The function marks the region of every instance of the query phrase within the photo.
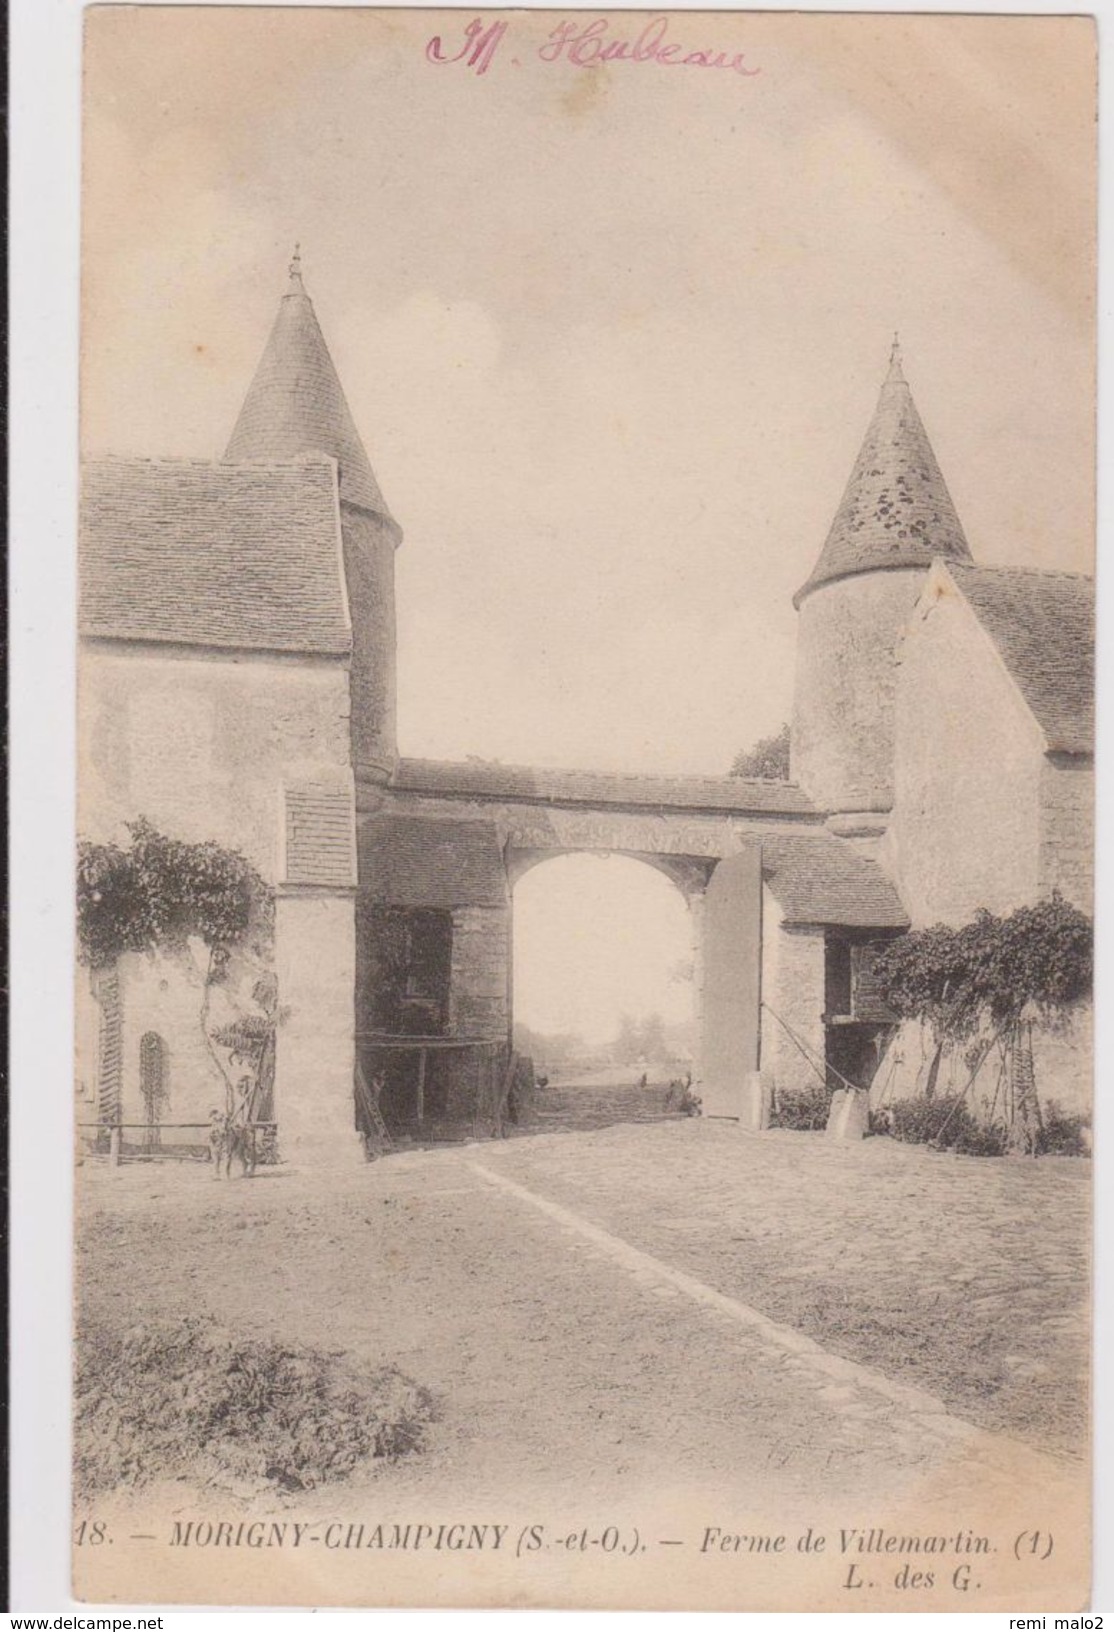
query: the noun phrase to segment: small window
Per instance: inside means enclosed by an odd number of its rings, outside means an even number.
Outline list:
[[[828,936],[825,945],[825,1012],[828,1018],[850,1016],[852,1012],[852,950],[849,942]]]
[[[168,1100],[167,1073],[167,1050],[163,1038],[155,1032],[146,1032],[140,1041],[140,1085],[144,1108],[145,1120],[149,1127],[156,1127],[161,1120]]]
[[[864,1021],[891,1024],[896,1023],[897,1017],[884,1002],[881,985],[876,969],[876,963],[882,947],[879,943],[866,943],[854,946],[852,954],[853,1000],[855,1017]]]
[[[448,1022],[452,953],[452,913],[439,909],[378,908],[373,910],[366,922],[370,1012],[375,1029],[393,1034],[441,1035]]]

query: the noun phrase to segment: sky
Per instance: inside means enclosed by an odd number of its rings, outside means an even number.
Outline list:
[[[671,880],[638,860],[622,856],[570,855],[555,858],[527,871],[514,888],[514,992],[516,1017],[535,1030],[548,1034],[575,1033],[591,1044],[613,1040],[624,1012],[636,1020],[658,1013],[668,1026],[693,1019],[692,953],[694,932],[687,902]]]
[[[791,599],[818,554],[873,408],[895,328],[901,331],[907,375],[977,558],[1089,571],[1093,537],[1093,32],[1084,19],[675,14],[668,37],[689,49],[743,50],[754,73],[618,61],[587,66],[537,56],[561,14],[514,14],[486,72],[426,59],[431,36],[452,56],[465,14],[98,7],[87,13],[82,414],[85,449],[201,457],[220,455],[271,325],[296,239],[307,283],[379,481],[406,536],[398,557],[400,747],[405,754],[618,769],[724,773],[737,749],[776,729],[790,710],[795,622]],[[639,14],[614,14],[612,37],[636,33]]]
[[[688,50],[743,52],[751,72],[541,57],[561,13],[514,13],[483,75],[461,62],[430,62],[428,41],[455,57],[468,13],[94,7],[86,14],[82,432],[87,452],[220,456],[277,310],[293,245],[379,482],[406,537],[398,555],[399,739],[403,754],[620,770],[725,773],[736,754],[790,715],[796,615],[790,601],[820,552],[900,330],[906,373],[977,560],[1090,571],[1093,545],[1093,31],[1086,19],[680,13],[666,36]],[[669,882],[638,863],[575,858],[538,867],[516,889],[516,1015],[533,1027],[607,1038],[624,1012],[682,1017],[690,994],[668,978],[689,937],[684,901]],[[631,38],[654,14],[612,14],[608,38]]]

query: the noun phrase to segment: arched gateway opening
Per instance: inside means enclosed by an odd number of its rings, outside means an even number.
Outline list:
[[[630,856],[579,853],[524,860],[513,888],[512,1003],[515,1048],[532,1061],[536,1080],[535,1113],[540,1126],[589,1128],[626,1120],[648,1120],[676,1109],[682,1094],[670,1084],[684,1084],[692,1072],[697,1041],[694,986],[697,931],[690,890],[663,865]]]

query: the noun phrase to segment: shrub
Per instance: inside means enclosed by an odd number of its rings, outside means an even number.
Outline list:
[[[934,1148],[979,1156],[1002,1156],[1007,1148],[1007,1131],[1002,1124],[979,1122],[959,1096],[953,1095],[922,1095],[897,1101],[887,1109],[885,1115],[888,1125],[884,1130],[903,1142],[926,1144]]]
[[[1053,1154],[1071,1156],[1090,1155],[1090,1119],[1083,1115],[1067,1113],[1054,1099],[1042,1107],[1042,1124],[1037,1140],[1038,1154]]]
[[[825,1085],[818,1082],[814,1085],[797,1089],[781,1089],[776,1093],[771,1110],[770,1127],[812,1132],[826,1127],[831,1105],[831,1094]]]
[[[208,1320],[196,1317],[139,1326],[125,1333],[91,1321],[79,1327],[75,1389],[75,1482],[82,1495],[161,1477],[186,1477],[197,1483],[234,1479],[296,1491],[346,1478],[373,1458],[392,1460],[418,1450],[433,1412],[432,1395],[391,1366],[370,1371],[352,1366],[342,1355],[276,1342],[231,1339]]]
[[[700,1116],[702,1108],[702,1099],[692,1090],[691,1077],[687,1080],[675,1079],[670,1080],[664,1102],[664,1109],[666,1113],[680,1114],[689,1117]]]

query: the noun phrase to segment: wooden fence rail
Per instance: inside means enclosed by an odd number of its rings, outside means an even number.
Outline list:
[[[208,1136],[212,1126],[211,1120],[173,1123],[99,1121],[77,1121],[76,1128],[92,1130],[97,1136],[108,1136],[107,1154],[111,1165],[120,1166],[125,1159],[141,1161],[160,1157],[181,1160],[197,1159],[190,1154],[200,1146],[204,1147],[206,1158],[210,1155]],[[200,1130],[206,1138],[190,1143],[162,1145],[150,1137],[166,1131],[185,1131]],[[144,1150],[129,1150],[125,1156],[123,1135],[127,1130],[140,1131],[150,1142]],[[241,1125],[252,1133],[253,1144],[257,1135],[277,1131],[278,1123],[272,1120],[249,1120]]]

